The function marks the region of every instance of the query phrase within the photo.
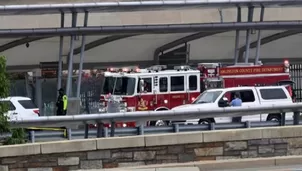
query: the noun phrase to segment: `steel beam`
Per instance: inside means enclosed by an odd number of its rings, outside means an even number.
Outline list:
[[[146,25],[136,25],[114,26],[95,26],[70,28],[44,28],[22,29],[0,29],[0,38],[8,38],[28,36],[44,36],[42,37],[51,36],[57,36],[61,35],[65,36],[76,35],[83,35],[81,34],[90,35],[122,35],[145,34],[158,34],[181,33],[188,33],[204,31],[232,31],[237,29],[242,30],[251,29],[260,30],[258,29],[267,30],[301,30],[302,26],[302,22],[298,21],[268,21],[264,22],[240,22],[242,23],[235,22],[213,23],[184,24],[168,24]]]
[[[238,63],[239,47],[240,34],[240,30],[237,29],[236,32],[235,43],[234,58],[234,64]],[[237,10],[237,22],[241,22],[241,7],[238,7]]]
[[[251,29],[247,29],[246,32],[246,44],[245,59],[245,63],[248,63],[249,58],[250,42],[250,37]],[[252,6],[248,8],[248,22],[252,22],[253,18],[254,6],[253,8]]]
[[[69,97],[73,96],[72,95],[71,89],[72,85],[72,81],[73,65],[73,57],[74,45],[75,35],[71,35],[70,40],[70,51],[69,56],[68,69],[68,73],[66,89],[66,95]],[[75,13],[72,13],[72,27],[76,27],[77,17],[77,13],[73,12]]]
[[[82,35],[81,53],[80,56],[79,71],[78,77],[77,88],[77,92],[76,97],[79,98],[80,96],[80,90],[81,86],[82,74],[83,67],[84,57],[86,36],[84,35]],[[83,26],[86,27],[87,27],[88,21],[88,14],[90,13],[86,12],[85,11],[84,22]]]
[[[58,89],[62,88],[62,72],[63,58],[62,60],[63,56],[62,57],[63,53],[62,55],[63,51],[63,45],[64,37],[62,36],[60,36],[59,51],[59,55],[58,68],[58,72],[57,77],[58,75],[57,82],[57,89],[60,90]],[[61,28],[64,28],[65,18],[65,14],[63,13],[61,13]],[[57,91],[57,95],[59,94]]]
[[[16,40],[10,42],[2,45],[0,47],[0,52],[3,52],[10,49],[18,46],[23,45],[27,43],[33,42],[34,41],[38,41],[38,40],[50,38],[51,37],[27,37],[23,38]]]
[[[89,50],[105,44],[111,42],[122,39],[130,37],[137,36],[137,34],[132,34],[134,35],[115,35],[101,38],[93,41],[86,44],[85,45],[85,51],[88,51]],[[82,46],[75,48],[74,51],[74,55],[77,55],[81,53],[81,48]]]
[[[261,43],[261,29],[258,30],[257,44],[256,51],[256,55],[254,64],[257,65],[259,60],[260,53]],[[260,18],[260,22],[263,22],[264,16],[264,12],[265,8],[263,7],[261,7]]]

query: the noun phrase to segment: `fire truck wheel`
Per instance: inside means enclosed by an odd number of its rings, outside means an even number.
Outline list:
[[[279,114],[269,114],[267,118],[267,121],[274,121],[279,122],[281,119],[281,115]]]
[[[210,118],[208,119],[200,119],[198,123],[199,124],[206,124],[215,123],[214,119]]]
[[[165,126],[169,125],[169,121],[157,120],[159,121],[150,121],[150,126]]]

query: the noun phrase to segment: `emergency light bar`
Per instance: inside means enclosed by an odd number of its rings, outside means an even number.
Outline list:
[[[191,68],[191,67],[187,65],[184,65],[180,66],[175,66],[174,69],[177,70],[190,70]]]
[[[140,69],[136,66],[128,66],[130,67],[115,68],[108,68],[107,70],[110,72],[140,72]]]
[[[160,71],[165,69],[168,67],[165,65],[153,65],[155,66],[151,66],[145,69],[149,70],[147,71]]]

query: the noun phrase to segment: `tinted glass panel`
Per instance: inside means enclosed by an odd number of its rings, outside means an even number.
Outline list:
[[[189,90],[197,90],[197,80],[198,82],[197,77],[196,75],[192,75],[190,76],[189,77]]]
[[[159,79],[160,91],[161,92],[167,92],[168,88],[168,81],[167,77],[162,77]]]
[[[184,76],[171,76],[171,91],[184,91]]]
[[[18,102],[26,109],[30,109],[39,108],[30,100],[19,100]]]
[[[266,100],[281,99],[287,99],[287,97],[285,93],[282,88],[276,88],[274,89],[260,89],[261,97]]]

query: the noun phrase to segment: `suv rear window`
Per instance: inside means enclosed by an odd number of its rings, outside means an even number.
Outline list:
[[[287,97],[283,89],[281,88],[275,88],[273,89],[260,89],[261,97],[265,100],[281,99],[287,99]]]
[[[19,100],[18,102],[26,109],[30,109],[39,108],[31,101],[33,100]]]

